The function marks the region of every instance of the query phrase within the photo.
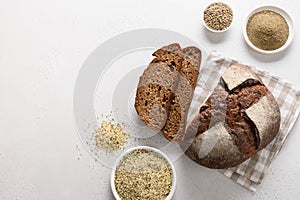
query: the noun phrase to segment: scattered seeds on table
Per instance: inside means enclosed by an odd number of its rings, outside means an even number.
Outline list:
[[[124,146],[129,136],[129,135],[124,129],[121,124],[116,123],[112,121],[102,121],[99,128],[96,130],[95,137],[95,142],[97,147],[105,150],[109,153],[113,153],[118,150],[123,149]]]

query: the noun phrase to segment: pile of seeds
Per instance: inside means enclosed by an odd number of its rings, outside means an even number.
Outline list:
[[[275,50],[279,48],[285,44],[288,38],[289,34],[289,28],[287,23],[285,19],[279,14],[275,12],[269,10],[265,10],[257,13],[250,17],[247,23],[247,29],[246,27],[248,37],[251,42],[257,47],[263,50]]]
[[[233,19],[233,12],[231,8],[227,5],[223,3],[219,2],[209,5],[204,11],[204,21],[207,26],[212,29],[215,30],[219,31],[227,29],[231,24]]]
[[[162,156],[155,152],[148,150],[142,149],[138,149],[140,150],[135,150],[126,155],[121,161],[117,167],[115,173],[115,184],[116,190],[118,194],[122,200],[130,200],[134,199],[136,200],[147,199],[156,200],[166,199],[171,190],[172,186],[172,168],[168,163]]]
[[[97,147],[103,149],[109,153],[113,153],[118,150],[123,148],[129,136],[129,135],[120,124],[116,124],[110,121],[105,121],[101,122],[100,126],[96,131],[95,138],[95,142]]]

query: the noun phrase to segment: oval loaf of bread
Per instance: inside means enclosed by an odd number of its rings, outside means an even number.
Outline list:
[[[238,165],[260,150],[267,146],[274,138],[279,130],[280,122],[280,110],[276,101],[271,93],[256,74],[248,67],[239,64],[232,64],[222,76],[217,86],[207,100],[201,107],[198,113],[187,130],[186,137],[182,144],[188,144],[190,145],[185,152],[191,159],[200,164],[210,168],[224,169]]]

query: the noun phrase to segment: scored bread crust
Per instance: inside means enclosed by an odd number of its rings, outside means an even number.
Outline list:
[[[156,50],[153,54],[154,58],[144,72],[140,79],[137,90],[135,102],[135,108],[142,121],[144,121],[147,126],[153,129],[162,130],[164,137],[170,141],[177,141],[182,139],[185,131],[187,114],[196,84],[199,72],[201,57],[201,51],[196,47],[188,47],[181,49],[180,44],[174,43]],[[167,98],[161,98],[160,95],[167,96]],[[167,95],[163,93],[167,91]],[[152,86],[150,90],[148,87]]]
[[[238,165],[240,161],[246,159],[245,155],[240,152],[227,131],[223,123],[217,123],[212,127],[200,135],[196,136],[195,140],[190,147],[187,149],[186,154],[193,160],[197,162],[201,159],[201,164],[205,166],[209,166],[211,168],[226,168],[229,166],[233,166]],[[196,126],[192,128],[197,128]]]
[[[229,67],[222,76],[223,81],[226,82],[227,87],[230,91],[232,90],[243,83],[244,81],[249,80],[256,80],[260,82],[260,83],[262,82],[260,78],[256,75],[254,71],[253,71],[249,68],[244,66],[244,65],[239,64],[235,64]]]
[[[221,169],[233,167],[241,163],[260,150],[267,146],[275,137],[279,130],[280,122],[280,110],[278,105],[272,94],[266,87],[258,76],[247,66],[237,64],[233,64],[222,76],[218,85],[205,103],[200,109],[198,114],[187,129],[187,135],[185,141],[180,145],[188,149],[184,153],[199,164],[207,167]],[[218,136],[218,140],[214,139],[214,144],[211,144],[213,140],[208,138],[213,138]],[[212,99],[217,99],[213,106]],[[207,151],[208,145],[210,143],[210,151]],[[222,96],[227,100],[220,100]]]
[[[271,94],[272,93],[268,93],[267,95],[263,97],[255,104],[251,107],[246,110],[245,112],[249,118],[249,119],[253,121],[257,128],[259,133],[260,141],[259,150],[260,150],[267,146],[273,139],[276,135],[279,129],[280,123],[280,111],[279,107],[277,103]],[[256,115],[256,113],[260,113],[260,115]]]

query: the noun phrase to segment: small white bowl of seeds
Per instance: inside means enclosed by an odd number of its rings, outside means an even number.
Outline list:
[[[176,186],[176,176],[175,169],[171,161],[164,153],[157,149],[152,147],[146,146],[139,146],[127,150],[117,159],[112,171],[111,178],[111,187],[114,197],[118,200],[141,199],[163,199],[170,200],[174,194]]]
[[[230,6],[222,2],[216,2],[208,5],[203,12],[203,16],[202,17],[204,27],[208,30],[215,33],[219,33],[224,32],[229,29],[232,23],[233,19],[233,12]]]

